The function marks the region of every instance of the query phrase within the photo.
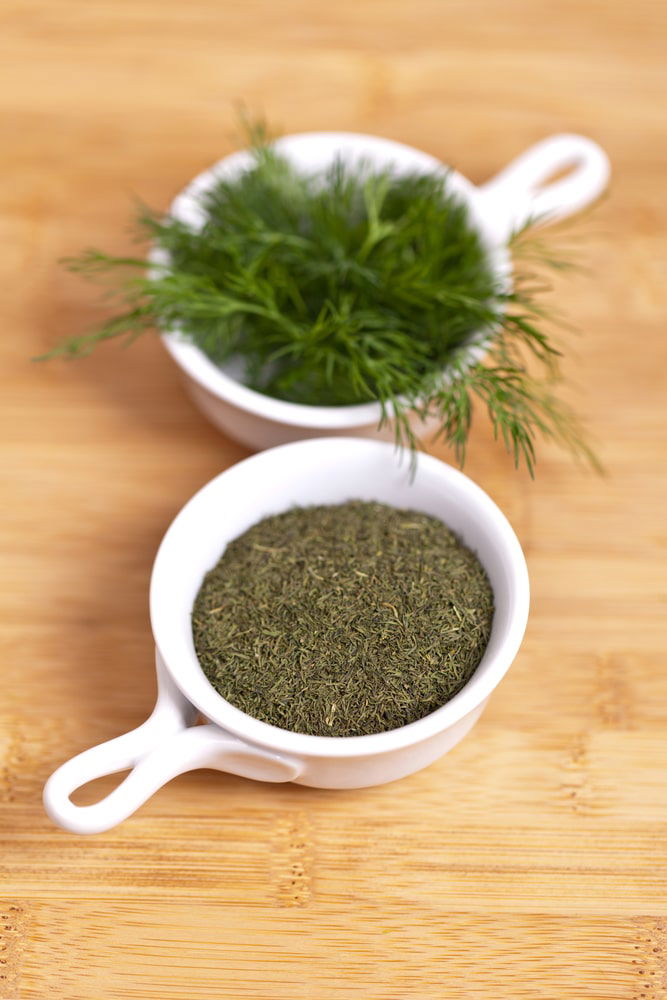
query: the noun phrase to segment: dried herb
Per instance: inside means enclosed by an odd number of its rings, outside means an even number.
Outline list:
[[[493,593],[479,559],[440,520],[412,510],[403,510],[373,502],[350,501],[341,505],[297,508],[262,520],[229,544],[218,563],[206,576],[195,601],[192,622],[195,650],[206,676],[220,694],[247,714],[286,730],[324,736],[357,736],[399,728],[436,710],[461,689],[478,666],[489,638],[493,614]]]
[[[276,153],[257,129],[251,135],[255,165],[238,177],[220,180],[201,200],[206,222],[197,232],[172,217],[145,210],[139,215],[139,235],[167,253],[169,264],[146,275],[146,259],[113,256],[93,249],[68,264],[89,277],[111,276],[125,309],[90,334],[72,337],[45,356],[81,356],[102,341],[124,335],[131,340],[150,327],[178,331],[218,364],[235,355],[245,362],[247,383],[256,390],[278,398],[310,405],[344,405],[379,400],[384,420],[394,419],[397,442],[415,448],[418,444],[408,419],[412,410],[436,416],[441,437],[452,445],[462,465],[475,402],[482,405],[517,466],[522,458],[533,473],[536,437],[551,438],[594,463],[574,415],[554,396],[558,352],[543,329],[538,299],[542,288],[534,273],[535,254],[551,267],[561,262],[526,239],[526,232],[511,242],[516,262],[525,254],[526,270],[518,269],[512,294],[501,290],[464,204],[448,190],[446,175],[375,172],[361,162],[347,166],[337,161],[324,175],[305,175]],[[486,362],[470,365],[466,349],[472,335],[489,344]],[[540,377],[530,373],[529,356],[543,369]]]

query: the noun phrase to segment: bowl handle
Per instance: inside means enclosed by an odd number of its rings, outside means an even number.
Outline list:
[[[506,241],[510,236],[531,221],[538,223],[553,222],[577,212],[595,200],[606,188],[610,174],[610,164],[605,152],[592,140],[576,134],[553,135],[529,148],[487,183],[478,189],[482,202],[482,210],[499,240]],[[551,175],[570,167],[570,173],[549,183]]]
[[[81,753],[64,764],[49,778],[44,789],[44,805],[49,816],[57,824],[74,833],[89,834],[107,831],[128,817],[164,784],[176,776],[194,768],[212,768],[263,781],[281,782],[290,781],[300,773],[301,767],[298,762],[248,744],[215,725],[194,725],[198,712],[184,697],[167,672],[157,654],[158,695],[155,709],[146,722],[130,732]],[[106,797],[93,805],[77,806],[69,797],[79,787],[101,776],[118,772],[132,767],[130,774]]]

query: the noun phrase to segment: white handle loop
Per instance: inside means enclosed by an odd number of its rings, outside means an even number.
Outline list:
[[[106,831],[128,817],[164,784],[176,776],[194,768],[208,767],[263,781],[282,782],[291,780],[302,771],[297,762],[250,745],[214,725],[194,726],[198,711],[183,697],[157,656],[158,696],[155,708],[149,719],[135,730],[85,751],[62,765],[49,779],[44,790],[44,807],[54,822],[73,833],[90,834]],[[77,806],[69,797],[77,789],[91,780],[132,767],[130,774],[106,797],[93,805]]]
[[[530,148],[479,189],[485,214],[490,220],[499,240],[503,241],[531,220],[538,222],[553,222],[577,212],[595,200],[606,188],[610,174],[609,160],[603,150],[593,141],[583,136],[564,134],[548,138]],[[549,183],[549,179],[554,173],[571,168],[567,176]]]

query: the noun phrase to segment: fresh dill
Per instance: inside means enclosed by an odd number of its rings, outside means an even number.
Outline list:
[[[304,175],[261,138],[255,137],[252,168],[229,179],[222,178],[201,198],[205,222],[198,230],[171,216],[142,209],[138,220],[139,234],[162,252],[169,263],[161,266],[139,257],[116,257],[93,249],[67,262],[71,270],[93,277],[110,274],[124,309],[91,333],[67,339],[44,357],[86,355],[102,341],[122,336],[133,339],[148,328],[178,332],[220,365],[234,355],[244,360],[246,385],[270,396],[302,404],[340,406],[379,401],[384,422],[393,420],[397,442],[413,449],[418,445],[410,420],[412,412],[437,419],[438,435],[453,447],[462,465],[476,402],[487,411],[496,434],[519,465],[522,458],[533,475],[536,437],[553,439],[596,464],[573,414],[555,395],[559,353],[542,327],[538,288],[517,264],[523,254],[531,270],[536,255],[553,268],[564,264],[521,233],[512,241],[516,274],[511,292],[501,286],[464,203],[448,190],[446,175],[375,171],[362,162],[350,166],[336,160],[324,174]],[[484,359],[470,361],[470,345],[484,345]]]

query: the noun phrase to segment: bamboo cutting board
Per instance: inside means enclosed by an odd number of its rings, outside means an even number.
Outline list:
[[[663,1000],[667,995],[667,726],[665,523],[666,234],[664,100],[667,89],[666,8],[654,3],[443,2],[379,0],[325,4],[154,0],[11,0],[2,6],[0,116],[5,164],[0,194],[2,293],[2,698],[0,702],[0,999],[5,1000],[271,1000],[396,1000],[462,997],[478,1000]],[[472,735],[429,769],[390,786],[344,793],[259,784],[212,772],[189,773],[173,782],[119,829],[86,840],[55,829],[41,810],[41,788],[50,771],[75,752],[134,727],[145,718],[155,697],[146,587],[155,550],[170,519],[198,486],[247,453],[209,427],[188,402],[169,359],[151,337],[125,352],[111,346],[85,362],[36,366],[27,360],[67,334],[83,331],[102,315],[89,288],[59,269],[57,259],[93,243],[124,252],[133,193],[162,208],[189,177],[234,147],[232,101],[240,97],[286,131],[344,129],[376,133],[427,149],[480,183],[530,143],[558,130],[587,133],[607,148],[615,171],[610,198],[576,228],[589,273],[560,278],[553,300],[584,334],[566,337],[573,400],[588,422],[608,472],[601,480],[545,447],[535,483],[514,472],[480,421],[466,469],[506,510],[526,550],[533,587],[532,615],[522,652]],[[113,784],[105,778],[80,799],[91,802]]]

